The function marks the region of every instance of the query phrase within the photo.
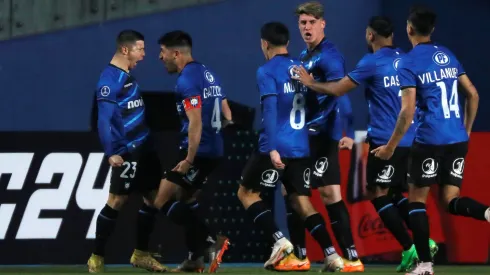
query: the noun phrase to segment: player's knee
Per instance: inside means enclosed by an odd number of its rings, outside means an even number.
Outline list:
[[[340,185],[330,185],[328,186],[320,187],[319,190],[322,200],[325,205],[336,203],[342,200],[342,198],[340,189]]]
[[[240,185],[238,190],[237,195],[239,199],[242,203],[253,197],[257,196],[258,198],[259,194],[250,189],[247,188],[242,185]]]
[[[369,200],[373,200],[373,199],[388,195],[389,188],[385,187],[377,186],[374,188],[372,188],[368,189],[368,191],[367,196]]]
[[[303,218],[305,218],[314,214],[317,213],[317,212],[311,203],[308,196],[291,196],[290,199],[291,206],[293,210],[297,213]]]
[[[127,195],[123,195],[109,194],[109,197],[107,203],[111,208],[115,210],[119,210],[123,207],[126,202],[128,198],[128,196]]]

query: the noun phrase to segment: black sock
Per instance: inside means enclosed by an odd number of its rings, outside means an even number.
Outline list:
[[[158,210],[154,208],[150,207],[145,204],[144,203],[138,213],[137,222],[137,236],[136,249],[143,251],[148,251],[149,239],[155,223],[155,216],[158,212]]]
[[[426,204],[419,202],[412,202],[408,204],[409,209],[410,223],[412,226],[413,239],[419,258],[420,262],[431,262],[431,257],[429,245],[429,237],[430,233],[428,217],[426,211]]]
[[[409,214],[408,205],[408,200],[407,198],[403,196],[401,192],[394,192],[392,199],[394,206],[396,206],[402,219],[404,220],[407,227],[410,228],[409,221],[409,217],[408,212]]]
[[[216,242],[216,234],[212,231],[208,225],[205,220],[206,215],[198,202],[194,201],[195,202],[188,203],[187,206],[190,210],[193,216],[195,226],[186,230],[186,235],[187,245],[190,252],[192,252],[190,260],[197,260],[199,257],[204,256],[206,248],[207,248]]]
[[[387,196],[382,196],[372,200],[372,203],[386,227],[392,234],[402,246],[404,250],[410,249],[413,243],[411,238],[403,224],[403,221],[401,217],[397,208],[393,204],[391,199]]]
[[[475,219],[480,220],[486,221],[485,216],[484,217],[486,211],[489,207],[482,204],[470,198],[466,197],[459,197],[455,198],[449,203],[448,208],[449,213],[454,215],[458,215],[467,217],[471,217]]]
[[[322,216],[318,212],[306,218],[304,223],[306,228],[321,247],[324,252],[325,256],[329,256],[336,253],[335,249],[332,243],[332,241],[325,226],[325,222]]]
[[[270,209],[263,201],[258,201],[249,206],[249,208],[245,210],[253,222],[266,232],[266,234],[273,237],[275,241],[276,241],[284,237],[283,233],[280,231],[275,223],[274,218]]]
[[[292,208],[289,200],[285,197],[286,206],[287,214],[287,222],[288,228],[290,235],[290,240],[293,245],[295,249],[294,252],[296,256],[300,259],[305,259],[307,255],[306,254],[306,243],[305,228],[304,223],[299,214],[296,213]]]
[[[328,205],[326,207],[331,223],[332,230],[343,252],[344,257],[349,260],[354,261],[358,260],[358,256],[355,247],[352,235],[350,223],[350,219],[348,211],[345,204],[342,199],[341,201]]]
[[[183,226],[191,226],[192,224],[192,218],[191,220],[192,213],[185,203],[183,203],[179,201],[173,200],[169,200],[168,202],[164,204],[160,210],[159,211],[171,219],[175,224]]]
[[[206,217],[208,217],[208,213],[205,212],[203,208],[198,202],[199,201],[194,201],[192,202],[187,204],[187,205],[199,223],[199,227],[198,230],[202,230],[211,238],[209,242],[214,243],[216,240],[216,230],[213,229],[206,221]]]
[[[95,247],[94,254],[99,256],[104,257],[105,253],[105,247],[108,240],[115,227],[119,211],[112,208],[106,204],[99,214],[97,220],[96,228],[96,232]]]

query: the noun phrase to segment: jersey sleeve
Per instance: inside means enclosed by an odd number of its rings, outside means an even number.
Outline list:
[[[459,77],[460,76],[466,74],[466,72],[462,64],[458,61],[458,67],[457,65],[458,72],[457,76]]]
[[[415,66],[414,66],[413,62],[410,58],[406,57],[402,57],[400,61],[398,67],[398,71],[397,69],[400,85],[400,89],[402,90],[406,88],[415,87],[417,83],[416,74],[414,71]]]
[[[358,62],[354,70],[350,72],[347,76],[355,83],[358,85],[360,85],[373,76],[376,67],[375,60],[372,55],[373,54],[367,54]]]
[[[339,54],[338,53],[331,56],[322,55],[322,56],[319,61],[319,66],[322,70],[325,78],[327,82],[340,80],[341,79],[345,76],[345,70],[344,61],[343,57]]]
[[[343,129],[345,132],[347,137],[354,139],[353,115],[351,103],[349,97],[347,95],[341,96],[338,101],[338,105],[340,110],[340,114],[342,119],[342,125]]]
[[[122,83],[115,82],[109,79],[101,79],[98,84],[97,86],[96,93],[96,97],[97,101],[107,101],[115,103],[117,103],[117,95],[120,91],[122,87]]]
[[[257,82],[260,95],[260,96],[262,100],[265,96],[272,95],[276,95],[277,97],[277,93],[276,84],[274,78],[261,67],[261,68],[258,69],[256,77],[257,77]]]
[[[182,74],[177,81],[177,85],[176,92],[181,96],[182,100],[182,104],[185,110],[188,110],[201,108],[202,105],[201,92],[197,83],[187,76]]]

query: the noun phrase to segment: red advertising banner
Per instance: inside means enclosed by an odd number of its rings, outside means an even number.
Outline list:
[[[378,255],[393,252],[401,252],[401,247],[385,227],[375,210],[370,201],[363,200],[362,196],[365,192],[365,167],[368,149],[359,138],[355,152],[341,151],[340,157],[342,188],[344,198],[354,198],[355,203],[346,201],[350,212],[352,233],[358,252],[361,257]],[[427,208],[429,215],[431,238],[437,242],[446,244],[448,261],[454,263],[484,263],[488,261],[490,246],[490,224],[468,218],[449,215],[444,209],[439,206],[437,198],[438,187],[434,185],[427,203]],[[461,196],[468,196],[484,203],[490,204],[490,185],[487,172],[490,167],[488,160],[490,153],[490,147],[487,142],[490,138],[490,133],[472,133],[465,168]],[[307,249],[310,260],[317,261],[323,259],[323,253],[314,240],[307,233]],[[312,201],[317,210],[324,216],[329,224],[329,219],[318,192],[314,190]],[[354,189],[359,196],[348,194],[348,185],[354,185]],[[336,243],[337,250],[341,251]],[[329,232],[333,235],[329,227]]]

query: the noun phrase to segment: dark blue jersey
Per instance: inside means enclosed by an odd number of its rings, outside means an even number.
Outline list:
[[[369,116],[368,131],[367,138],[374,143],[380,145],[387,144],[395,127],[401,107],[401,93],[399,79],[397,73],[397,67],[401,58],[404,53],[399,49],[392,47],[383,47],[374,53],[365,55],[359,62],[354,70],[348,74],[349,78],[358,85],[364,83],[366,87],[365,95],[368,103]],[[413,122],[409,129],[399,144],[400,147],[411,147],[414,137],[416,124]]]
[[[176,86],[177,100],[177,109],[181,119],[182,129],[181,128],[182,139],[180,149],[188,149],[188,131],[189,121],[185,111],[195,108],[201,108],[202,124],[202,131],[201,138],[197,153],[197,156],[212,157],[219,157],[223,156],[223,140],[221,130],[221,122],[222,100],[226,98],[221,86],[221,83],[214,72],[202,64],[195,62],[191,62],[186,65],[179,75]]]
[[[324,38],[320,44],[310,51],[306,49],[300,54],[300,58],[306,70],[311,73],[316,81],[323,82],[337,81],[341,79],[345,76],[344,59],[342,55],[337,49],[334,44]],[[307,120],[307,126],[311,129],[310,134],[315,134],[319,132],[327,132],[329,123],[327,123],[328,118],[330,113],[335,110],[337,97],[318,93],[311,91],[307,94],[306,103],[308,109]]]
[[[262,110],[262,128],[259,138],[259,149],[261,153],[268,153],[273,150],[277,150],[282,157],[291,158],[300,158],[309,156],[308,130],[306,124],[305,96],[307,91],[306,87],[290,77],[293,75],[293,67],[302,64],[297,60],[292,58],[287,55],[276,55],[257,70],[257,81],[260,94]]]
[[[116,66],[108,65],[101,74],[96,90],[96,95],[98,111],[98,132],[104,151],[107,156],[118,155],[131,152],[145,141],[149,133],[149,130],[145,122],[145,110],[143,101],[136,80],[130,75]]]
[[[339,141],[344,135],[353,139],[354,139],[353,116],[352,109],[349,97],[345,95],[338,98],[335,108],[327,120],[328,130],[329,136],[334,140]],[[333,120],[333,125],[328,125],[332,122]],[[331,117],[333,113],[333,118]]]
[[[439,145],[450,144],[467,141],[468,137],[464,124],[463,117],[463,109],[460,103],[458,93],[458,77],[466,72],[453,53],[446,48],[442,46],[431,43],[421,43],[414,47],[410,52],[403,56],[398,66],[398,72],[401,89],[412,87],[416,88],[418,122],[415,137],[415,141],[422,144]]]

